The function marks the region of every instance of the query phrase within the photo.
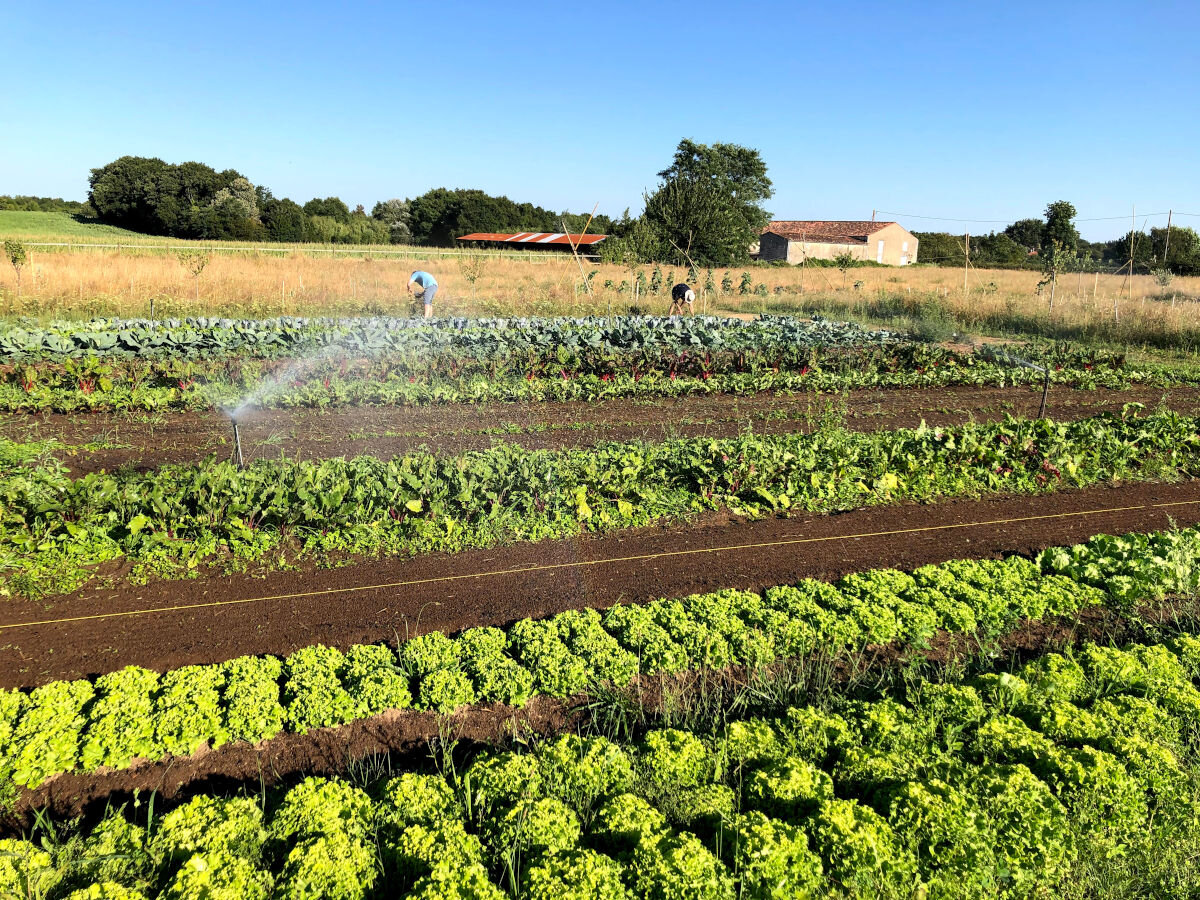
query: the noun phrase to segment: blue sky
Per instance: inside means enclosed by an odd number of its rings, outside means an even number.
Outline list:
[[[777,190],[768,207],[778,218],[869,218],[872,208],[894,212],[909,228],[985,231],[992,226],[918,219],[914,215],[1005,220],[1040,214],[1047,201],[1070,199],[1083,219],[1107,216],[1176,211],[1200,213],[1199,3],[819,3],[561,3],[129,3],[111,3],[10,4],[5,12],[0,74],[5,85],[0,135],[0,192],[84,198],[88,170],[126,153],[230,167],[298,202],[335,193],[351,204],[419,194],[432,187],[476,187],[557,209],[635,212],[680,138],[741,143],[761,150]],[[1127,231],[1126,221],[1079,223],[1085,236],[1095,238]]]

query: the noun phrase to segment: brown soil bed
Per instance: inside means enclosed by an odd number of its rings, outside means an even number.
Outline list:
[[[34,790],[22,790],[5,826],[11,832],[29,826],[34,809],[63,817],[96,814],[111,805],[151,791],[168,800],[200,792],[234,790],[251,783],[255,791],[302,775],[342,775],[361,760],[387,755],[389,764],[420,765],[428,762],[434,745],[457,742],[460,748],[502,744],[517,736],[554,735],[586,725],[586,696],[565,700],[537,696],[522,710],[498,704],[469,707],[447,717],[428,712],[397,710],[339,727],[317,730],[305,735],[285,734],[255,745],[239,743],[152,763],[140,760],[128,769],[56,776]],[[1055,618],[1026,623],[989,645],[992,653],[1025,659],[1087,640],[1123,639],[1129,623],[1107,608],[1092,606],[1073,618]],[[943,664],[977,654],[981,645],[969,636],[939,633],[925,650],[892,646],[867,648],[862,654],[836,659],[832,678],[839,684],[868,681],[867,675],[917,659]],[[747,684],[747,670],[735,667],[727,670],[687,672],[669,676],[641,676],[629,693],[650,717],[662,709],[665,696],[678,697],[694,691],[734,690]],[[1166,607],[1155,610],[1164,616]]]
[[[101,674],[133,663],[157,670],[257,653],[285,654],[314,642],[341,647],[356,643],[395,640],[430,630],[455,631],[475,625],[503,625],[524,617],[544,617],[571,608],[596,607],[729,588],[760,590],[806,577],[833,578],[849,572],[888,566],[906,569],[950,559],[1035,552],[1047,546],[1077,542],[1098,533],[1144,531],[1200,523],[1200,484],[1191,481],[1175,484],[1130,484],[1048,494],[880,507],[832,515],[808,515],[751,522],[723,521],[622,531],[602,535],[419,558],[366,560],[336,570],[309,568],[262,577],[234,576],[136,586],[122,583],[37,602],[9,599],[0,606],[0,625],[111,613],[134,614],[0,630],[0,686],[29,687],[51,680]],[[203,604],[189,610],[146,611]]]
[[[604,440],[661,440],[672,437],[731,436],[750,427],[761,433],[788,433],[807,430],[824,399],[814,394],[745,396],[717,395],[648,401],[616,400],[599,403],[452,404],[433,407],[358,407],[322,410],[257,410],[243,417],[241,430],[245,458],[316,458],[369,454],[385,458],[423,447],[447,454],[482,448],[503,440],[530,448],[585,447]],[[97,449],[80,452],[66,461],[78,473],[129,465],[140,468],[232,455],[229,420],[218,413],[165,412],[161,413],[0,414],[0,436],[21,440],[54,438],[67,445],[95,444]],[[932,390],[872,390],[847,393],[847,425],[858,430],[888,429],[919,424],[944,425],[1001,419],[1005,414],[1030,417],[1038,411],[1040,391],[1025,386],[1009,388],[954,387]],[[1181,412],[1194,413],[1200,408],[1200,388],[1136,388],[1121,391],[1052,389],[1048,414],[1065,421],[1121,409],[1125,403],[1138,402],[1154,407],[1162,403]]]

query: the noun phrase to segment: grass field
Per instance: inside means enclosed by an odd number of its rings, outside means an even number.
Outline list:
[[[110,240],[116,237],[133,240],[146,241],[146,236],[121,228],[75,217],[67,213],[0,210],[0,237],[34,240],[56,241],[63,238],[99,240]]]

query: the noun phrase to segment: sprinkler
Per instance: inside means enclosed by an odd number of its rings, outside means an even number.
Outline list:
[[[1043,373],[1044,379],[1038,415],[1039,419],[1044,418],[1046,412],[1051,375],[1051,371],[1048,365],[1044,367],[1018,357],[1014,357],[1000,351],[988,351],[987,355],[995,359]]]
[[[233,431],[234,447],[234,460],[239,470],[244,469],[244,461],[240,439],[239,426],[237,420],[231,417],[230,419]]]

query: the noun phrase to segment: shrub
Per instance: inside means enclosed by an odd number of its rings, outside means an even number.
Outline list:
[[[266,900],[270,896],[273,881],[270,873],[257,868],[251,862],[224,851],[217,851],[209,854],[195,854],[182,865],[170,881],[161,896],[163,900]]]
[[[377,877],[375,848],[341,830],[301,840],[287,855],[274,896],[280,900],[360,900],[368,894]]]
[[[201,795],[166,814],[162,819],[151,841],[151,851],[156,855],[179,863],[197,853],[211,854],[221,851],[253,861],[257,861],[266,837],[261,809],[253,799],[247,797],[224,799]]]
[[[622,870],[619,864],[607,856],[588,850],[571,850],[563,853],[546,856],[530,867],[525,880],[526,900],[633,900],[621,880]]]

